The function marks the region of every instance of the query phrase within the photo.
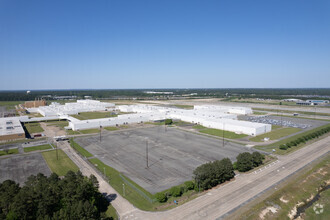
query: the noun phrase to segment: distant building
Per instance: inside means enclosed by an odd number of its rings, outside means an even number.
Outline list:
[[[298,105],[324,105],[329,104],[329,100],[305,100],[307,101],[302,101],[295,103]]]
[[[27,101],[25,102],[24,107],[27,108],[37,108],[41,106],[46,106],[46,101],[42,99],[41,100]]]

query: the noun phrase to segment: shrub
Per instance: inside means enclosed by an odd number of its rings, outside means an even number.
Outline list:
[[[252,160],[255,168],[256,167],[257,167],[263,163],[263,159],[264,157],[261,153],[257,152],[253,152],[252,155]]]
[[[171,195],[174,197],[178,197],[182,195],[182,192],[180,188],[178,187],[172,187],[170,190]]]
[[[195,189],[194,188],[195,184],[191,181],[186,181],[184,184],[186,189],[189,190]]]
[[[252,156],[249,152],[243,152],[245,153],[241,153],[236,157],[237,161],[237,167],[238,171],[243,172],[245,172],[252,169],[254,165],[253,163]]]
[[[237,170],[237,162],[234,162],[233,165],[233,169],[236,170]]]
[[[285,145],[283,144],[279,146],[279,149],[283,150],[287,150],[289,148]]]
[[[171,125],[173,123],[172,119],[165,119],[165,125]]]
[[[165,193],[159,192],[160,193],[156,193],[155,196],[158,202],[163,203],[167,201],[167,195],[166,197]]]

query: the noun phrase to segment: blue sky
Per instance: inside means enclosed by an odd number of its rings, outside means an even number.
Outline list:
[[[38,0],[0,0],[0,90],[23,89],[81,89],[154,88],[247,88],[330,87],[330,1],[280,0],[198,0],[179,1],[165,0],[89,0]]]

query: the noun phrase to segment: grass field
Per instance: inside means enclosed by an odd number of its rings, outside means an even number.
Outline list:
[[[24,103],[23,101],[0,101],[0,106],[5,106],[7,110],[8,109],[15,109],[15,105],[18,105]]]
[[[8,153],[4,152],[6,151],[1,150],[0,152],[0,156],[8,155],[13,154],[18,154],[18,148],[13,148],[15,149],[9,149]]]
[[[96,166],[96,168],[101,172],[106,174],[106,175],[109,179],[110,185],[122,196],[128,200],[135,206],[140,209],[145,210],[154,210],[153,208],[155,204],[151,203],[125,183],[119,175],[120,173],[116,170],[104,164],[103,162],[96,158],[89,159],[89,161]],[[151,198],[153,198],[153,195],[148,192],[131,180],[129,181],[134,185]],[[125,184],[125,197],[123,194],[123,184]],[[130,179],[126,177],[125,177],[128,181]]]
[[[112,205],[109,205],[107,210],[106,212],[106,216],[111,219],[113,220],[117,220],[119,219],[117,215],[117,213],[115,209]]]
[[[57,150],[58,154],[58,161],[57,158],[56,150],[49,151],[43,152],[42,153],[43,156],[52,172],[53,172],[60,176],[64,176],[70,170],[75,172],[79,170],[79,169],[71,160],[62,150],[59,149]]]
[[[178,108],[185,109],[192,109],[195,107],[192,105],[172,105]]]
[[[24,148],[24,152],[30,152],[40,150],[52,149],[51,145],[47,144],[43,145],[29,147],[26,147]]]
[[[25,123],[24,125],[27,130],[29,133],[30,134],[35,133],[39,133],[44,131],[43,129],[38,122],[34,122],[32,123]]]
[[[321,126],[298,134],[274,143],[267,145],[259,146],[255,146],[256,149],[259,149],[267,152],[271,152],[273,148],[274,149],[277,151],[275,153],[280,155],[287,154],[296,150],[304,146],[309,143],[303,144],[299,144],[298,146],[294,147],[292,147],[284,151],[279,149],[279,146],[283,144],[285,144],[289,142],[305,136],[321,129],[329,126],[329,124],[323,126]],[[310,141],[315,141],[319,139],[317,138],[313,140]]]
[[[72,130],[68,130],[65,132],[69,135],[85,134],[91,134],[98,133],[101,131],[98,129],[87,129],[85,130],[74,131]]]
[[[64,128],[64,127],[68,126],[69,122],[68,124],[68,121],[50,121],[46,122],[47,126],[53,126],[58,127],[63,130]]]
[[[119,128],[115,127],[104,127],[105,130],[112,131],[119,130]]]
[[[87,150],[82,147],[71,138],[70,141],[70,145],[83,156],[87,158],[90,157],[94,156],[93,155],[87,151]]]
[[[277,208],[277,212],[273,213],[269,211],[265,216],[264,214],[265,219],[289,219],[288,215],[299,202],[305,202],[316,195],[320,187],[324,187],[326,181],[329,181],[330,177],[330,156],[325,157],[321,161],[298,174],[288,182],[284,184],[272,194],[266,198],[249,207],[245,208],[245,211],[233,214],[237,216],[231,216],[232,219],[248,219],[250,220],[259,219],[262,212],[267,208],[272,207]],[[305,212],[307,217],[302,219],[330,219],[330,189],[322,192],[320,200],[311,205]],[[313,206],[318,203],[324,205],[323,213],[318,215],[313,211]]]
[[[242,138],[247,136],[249,135],[243,134],[236,134],[235,132],[225,131],[224,131],[220,129],[207,128],[201,125],[196,125],[192,127],[202,133],[216,136],[221,137],[222,137],[230,139],[237,139]]]
[[[268,113],[265,112],[253,111],[253,114],[256,115],[266,115]]]
[[[71,116],[80,120],[94,119],[103,118],[113,117],[117,117],[117,114],[112,114],[112,112],[82,112],[77,115],[71,115]]]
[[[287,128],[283,128],[274,130],[270,132],[260,135],[257,136],[249,139],[250,141],[257,142],[262,142],[266,137],[269,138],[271,139],[269,140],[276,140],[283,137],[287,136],[291,134],[297,133],[298,132],[302,130],[298,128],[293,128],[289,127]]]

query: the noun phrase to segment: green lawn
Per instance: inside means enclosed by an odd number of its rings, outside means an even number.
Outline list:
[[[247,136],[249,135],[241,134],[237,134],[234,132],[226,131],[222,132],[224,131],[220,129],[207,128],[201,125],[196,125],[192,127],[202,133],[216,136],[221,137],[225,136],[223,137],[230,139],[237,139],[242,138]]]
[[[106,212],[106,216],[111,219],[113,220],[117,220],[119,219],[117,215],[117,213],[115,209],[112,205],[109,205],[107,210]]]
[[[236,213],[240,216],[229,216],[233,219],[243,219],[250,220],[259,219],[259,214],[266,208],[272,206],[280,208],[276,213],[269,212],[265,219],[289,219],[287,215],[294,207],[299,202],[306,202],[311,196],[315,196],[321,186],[324,186],[324,183],[330,179],[330,156],[328,156],[311,167],[306,168],[302,171],[293,177],[288,182],[276,187],[279,188],[269,196],[251,207],[247,207],[244,211]],[[322,192],[320,200],[316,202],[304,212],[307,214],[305,219],[330,219],[330,189]],[[317,215],[313,210],[313,206],[318,203],[324,205],[324,213]]]
[[[89,159],[89,161],[96,166],[95,167],[103,173],[104,173],[104,168],[106,174],[109,179],[110,184],[118,193],[129,201],[135,206],[140,209],[145,210],[154,210],[153,208],[155,204],[151,203],[125,183],[119,175],[120,173],[116,170],[115,169],[104,164],[103,162],[96,158]],[[134,185],[151,198],[154,196],[131,180],[129,178],[125,177],[128,180]],[[125,184],[125,196],[123,196],[123,184]]]
[[[66,129],[66,133],[69,135],[72,135],[81,134],[79,131],[67,130]]]
[[[259,149],[268,152],[272,152],[272,149],[275,149],[276,151],[275,153],[280,155],[287,154],[296,150],[306,145],[307,144],[299,144],[298,146],[294,147],[292,147],[284,151],[279,149],[279,146],[295,140],[301,137],[303,137],[314,132],[327,127],[330,125],[328,123],[327,125],[321,126],[295,135],[276,142],[268,145],[259,146],[255,146],[256,149]],[[316,139],[310,140],[313,141],[318,140],[318,138],[314,138]]]
[[[303,129],[295,128],[287,127],[289,128],[283,128],[274,130],[270,132],[260,135],[257,136],[249,139],[250,141],[257,142],[262,142],[266,137],[269,138],[271,139],[269,140],[276,140],[283,137],[288,136],[288,135],[296,133],[302,130]]]
[[[30,123],[25,123],[24,125],[27,130],[29,134],[35,133],[39,133],[44,131],[43,129],[38,122],[34,122]]]
[[[57,161],[56,150],[49,151],[43,152],[42,153],[43,156],[52,172],[53,172],[60,176],[64,176],[67,172],[71,170],[75,172],[79,170],[79,169],[71,160],[62,150],[59,149],[57,150],[58,154],[58,159]]]
[[[6,151],[1,150],[0,152],[0,156],[8,155],[13,154],[18,154],[18,148],[13,148],[15,149],[9,149],[8,153],[4,152]]]
[[[278,125],[272,125],[272,130],[278,129],[283,127],[282,126]]]
[[[187,109],[192,109],[195,107],[192,105],[172,105],[178,108]]]
[[[84,130],[80,130],[80,133],[83,134],[89,134],[98,133],[101,131],[98,129],[88,129]]]
[[[105,130],[112,131],[119,130],[119,128],[115,127],[104,127]]]
[[[28,152],[40,150],[52,149],[51,145],[47,144],[43,145],[29,147],[25,147],[24,149],[24,152]]]
[[[253,111],[253,114],[256,115],[266,115],[268,113],[266,112]]]
[[[8,109],[15,109],[15,105],[23,104],[25,102],[21,101],[0,101],[0,106],[5,106],[7,110]]]
[[[70,143],[71,147],[72,147],[82,155],[87,158],[88,157],[92,157],[93,155],[86,150],[86,149],[82,147],[71,138],[70,141]]]
[[[71,115],[71,116],[80,120],[94,119],[103,118],[113,117],[117,117],[117,114],[112,114],[112,112],[82,112],[77,115]]]
[[[65,127],[69,125],[68,121],[64,120],[62,121],[52,121],[46,122],[47,126],[55,126],[61,128],[63,131],[64,127]]]

